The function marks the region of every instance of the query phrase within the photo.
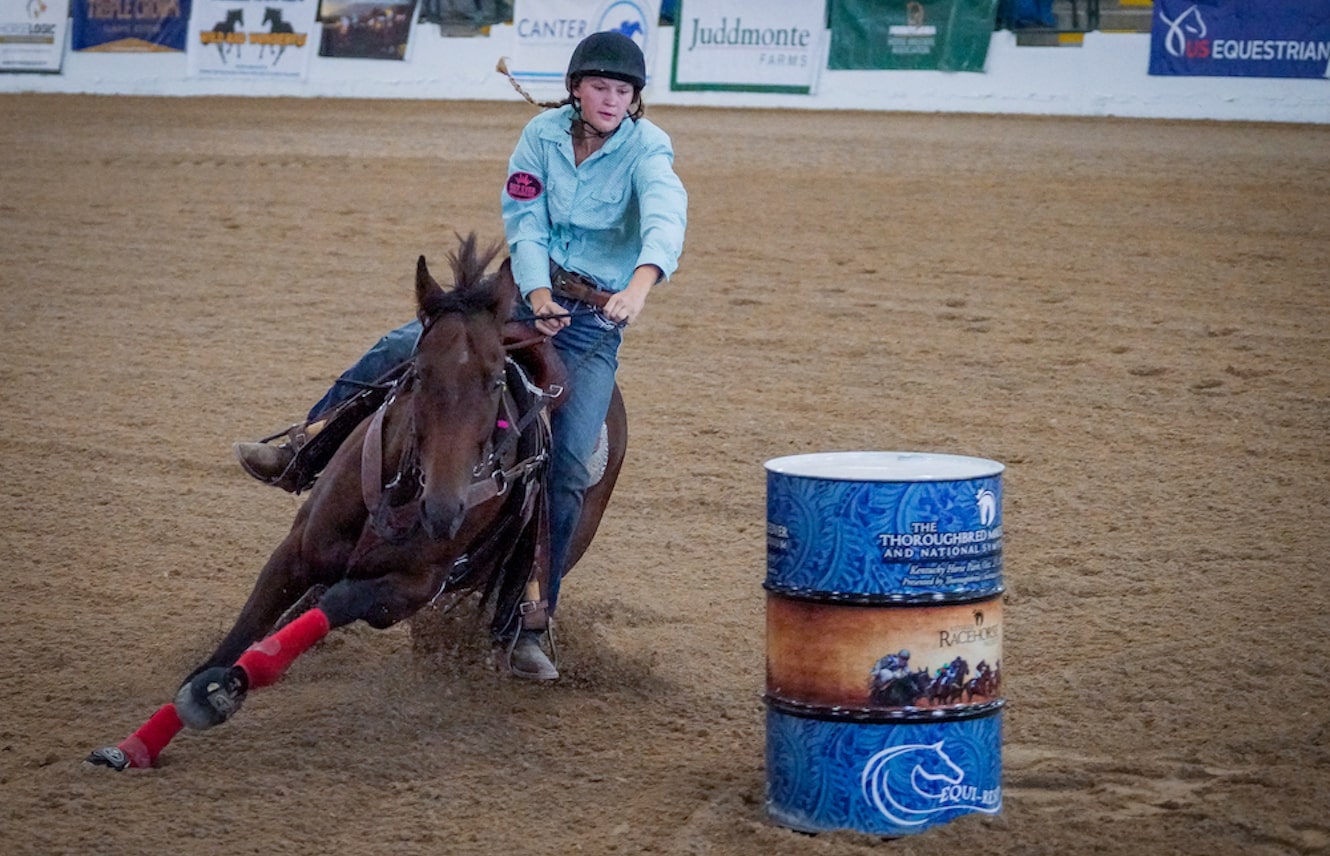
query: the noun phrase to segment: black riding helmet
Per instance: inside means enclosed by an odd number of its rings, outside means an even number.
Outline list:
[[[639,92],[645,85],[646,72],[644,56],[641,50],[632,39],[620,33],[607,31],[592,34],[579,43],[571,56],[566,76],[566,86],[571,91],[582,77],[590,75],[618,80],[631,84]]]

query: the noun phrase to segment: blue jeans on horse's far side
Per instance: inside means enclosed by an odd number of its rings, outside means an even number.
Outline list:
[[[567,369],[566,399],[551,417],[552,445],[548,484],[551,539],[551,579],[547,596],[549,614],[553,614],[572,539],[579,520],[591,476],[588,467],[611,401],[618,365],[617,353],[622,340],[622,330],[583,304],[559,300],[571,316],[570,324],[553,338],[553,343]],[[411,357],[423,328],[415,319],[384,336],[347,371],[309,412],[310,421],[353,395]],[[529,318],[530,310],[520,306],[518,312]]]

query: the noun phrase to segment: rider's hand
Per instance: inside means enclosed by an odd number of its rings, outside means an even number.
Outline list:
[[[551,289],[546,288],[537,288],[531,292],[528,297],[533,313],[536,317],[535,325],[537,330],[543,335],[551,337],[555,335],[570,323],[566,309],[552,299]]]
[[[661,277],[661,270],[653,265],[643,265],[636,269],[627,287],[611,296],[604,307],[603,313],[606,317],[623,325],[632,324],[643,311],[647,297],[652,287]]]

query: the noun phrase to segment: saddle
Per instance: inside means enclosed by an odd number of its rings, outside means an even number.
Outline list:
[[[319,418],[324,424],[316,434],[307,434],[305,424],[293,426],[286,433],[295,451],[292,461],[272,484],[296,495],[309,489],[343,443],[357,427],[379,409],[408,372],[410,361],[405,361]],[[562,360],[547,338],[533,332],[529,324],[509,320],[504,329],[503,340],[511,358],[524,370],[535,386],[556,393],[549,404],[555,410],[565,400],[557,393],[566,385],[567,373]]]

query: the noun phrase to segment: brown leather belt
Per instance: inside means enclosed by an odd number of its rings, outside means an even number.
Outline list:
[[[551,280],[553,294],[557,297],[562,297],[603,309],[611,296],[610,292],[600,290],[588,279],[570,271],[560,269],[552,273]]]

